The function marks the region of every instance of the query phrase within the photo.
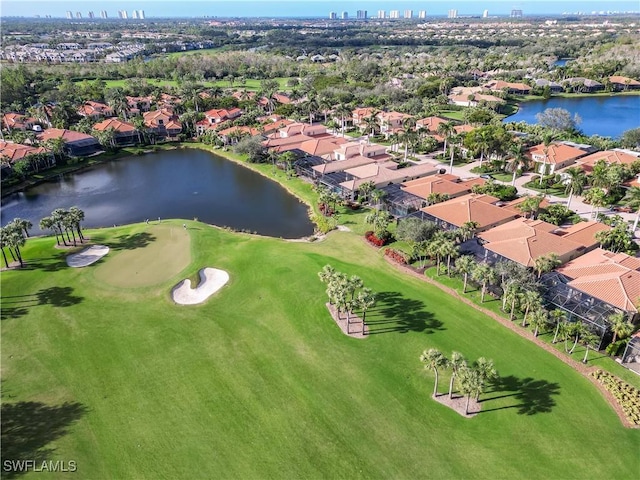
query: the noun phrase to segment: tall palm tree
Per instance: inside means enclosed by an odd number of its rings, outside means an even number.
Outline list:
[[[534,337],[537,337],[540,329],[547,326],[549,321],[547,311],[543,308],[536,308],[531,311],[529,318],[530,318],[530,323],[534,328]]]
[[[537,273],[537,278],[539,279],[543,273],[547,273],[553,270],[563,263],[555,252],[548,253],[550,254],[540,256],[534,260],[534,269]]]
[[[56,225],[51,217],[45,217],[40,220],[39,224],[39,228],[44,231],[49,230],[53,231],[55,235],[56,239],[57,245],[60,245],[60,243],[58,235],[58,230]]]
[[[638,227],[638,223],[640,222],[640,187],[636,186],[632,186],[627,192],[624,199],[626,205],[632,208],[636,211],[636,215],[632,229],[632,233],[636,231]]]
[[[106,96],[108,105],[112,108],[117,115],[122,117],[127,122],[127,115],[129,112],[129,105],[128,100],[123,89],[119,87],[115,87],[107,91]]]
[[[32,222],[28,220],[20,218],[14,218],[11,223],[17,227],[26,238],[29,238],[29,235],[28,230],[32,228],[33,226]]]
[[[3,229],[3,242],[15,255],[20,264],[20,268],[24,266],[22,255],[20,249],[24,246],[26,241],[21,228],[20,224],[8,223]]]
[[[570,208],[571,200],[572,202],[573,195],[580,195],[582,194],[587,183],[587,179],[586,175],[582,169],[578,167],[571,167],[564,171],[567,177],[567,181],[565,185],[565,193],[569,193],[569,197],[567,203],[567,208]]]
[[[459,352],[453,351],[450,360],[448,361],[448,365],[452,370],[450,381],[448,395],[451,400],[453,393],[453,387],[456,376],[460,374],[461,370],[467,367],[467,362],[463,355]]]
[[[567,321],[566,312],[560,309],[554,309],[549,314],[551,322],[555,324],[555,328],[554,337],[551,344],[556,344],[562,325]]]
[[[492,360],[487,359],[484,357],[479,357],[474,364],[474,370],[476,371],[477,375],[482,387],[488,383],[492,382],[498,378],[498,373],[496,369]],[[476,401],[479,400],[479,396],[482,389],[476,393]]]
[[[76,231],[82,243],[85,239],[81,229],[81,222],[85,220],[85,215],[84,211],[75,206],[69,208],[68,214],[71,219],[72,224]]]
[[[627,337],[632,333],[634,328],[633,324],[628,321],[624,312],[618,312],[608,317],[608,321],[610,325],[610,328],[613,333],[612,343],[616,342],[618,338],[622,339]]]
[[[543,179],[546,174],[546,168],[548,157],[548,152],[549,148],[555,139],[556,135],[557,134],[548,132],[543,135],[543,155],[544,153],[542,170],[540,173],[540,178],[539,185],[542,186]]]
[[[464,276],[463,289],[463,293],[466,293],[467,286],[469,274],[471,274],[475,267],[477,263],[475,259],[472,255],[463,255],[456,260],[455,264],[456,270]]]
[[[5,264],[6,268],[9,268],[9,264],[6,256],[5,247],[9,248],[8,239],[8,232],[6,228],[7,227],[0,227],[0,248]]]
[[[352,112],[350,108],[345,104],[341,103],[336,107],[335,114],[341,117],[341,131],[342,137],[345,137],[345,118],[352,117]]]
[[[336,271],[331,265],[327,264],[322,269],[318,274],[318,275],[320,279],[323,283],[327,284],[333,279],[337,272]]]
[[[525,309],[523,318],[522,327],[525,327],[528,315],[531,309],[536,309],[542,307],[542,299],[540,295],[537,291],[528,289],[521,293],[521,305]]]
[[[362,334],[365,335],[366,333],[365,326],[366,328],[366,313],[370,308],[374,307],[376,303],[376,299],[375,295],[371,289],[367,288],[362,288],[362,290],[358,292],[356,299],[356,303],[362,312]]]
[[[59,208],[54,210],[51,215],[51,220],[59,232],[62,239],[64,245],[67,246],[64,234],[64,220],[67,214],[67,211]],[[68,240],[68,233],[67,238]]]
[[[420,361],[425,364],[425,369],[432,369],[435,375],[435,379],[433,396],[437,398],[438,378],[438,368],[447,368],[449,362],[442,352],[434,348],[424,351],[420,357]]]
[[[450,136],[454,130],[454,124],[450,122],[444,122],[439,124],[437,128],[437,132],[444,137],[444,141],[443,154],[444,156],[446,154],[447,146],[447,142]]]
[[[527,168],[529,163],[529,159],[526,155],[526,149],[524,145],[520,142],[513,142],[508,150],[511,155],[511,161],[508,165],[508,170],[513,172],[512,182],[512,186],[515,186],[516,179],[518,170]]]
[[[495,270],[489,265],[485,263],[478,263],[474,269],[471,274],[472,279],[482,285],[481,294],[481,303],[484,303],[486,292],[489,284],[496,281],[497,277]]]
[[[590,349],[599,339],[596,335],[586,328],[582,331],[580,341],[585,347],[585,354],[581,362],[586,364],[588,360],[588,356]]]

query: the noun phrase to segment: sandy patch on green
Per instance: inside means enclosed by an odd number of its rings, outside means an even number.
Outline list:
[[[121,239],[121,246],[113,245],[111,250],[114,255],[96,269],[95,276],[99,280],[117,287],[144,287],[160,284],[172,278],[188,266],[191,261],[190,244],[190,237],[187,231],[178,225],[156,225],[140,233],[130,235],[129,238],[144,238],[143,242],[135,241],[128,242],[128,238]]]

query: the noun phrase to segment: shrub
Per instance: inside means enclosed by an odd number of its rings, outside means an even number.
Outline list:
[[[379,238],[375,235],[373,231],[366,231],[365,236],[366,240],[373,245],[380,247],[384,246],[387,240],[383,238]]]
[[[395,262],[403,265],[407,265],[408,263],[406,256],[403,252],[396,250],[392,248],[386,248],[384,252],[385,256],[389,257],[390,258]]]
[[[621,407],[630,423],[636,425],[640,425],[640,390],[628,384],[619,378],[609,373],[602,370],[597,370],[591,375],[610,392],[620,407]]]

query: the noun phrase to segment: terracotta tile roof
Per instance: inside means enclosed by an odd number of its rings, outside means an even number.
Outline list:
[[[569,285],[590,295],[614,306],[630,312],[638,312],[638,299],[640,299],[640,259],[634,258],[622,253],[614,253],[598,248],[556,270],[570,279]]]
[[[523,213],[519,210],[518,206],[524,202],[529,198],[529,195],[525,195],[515,199],[504,204],[503,208],[512,212],[520,214]],[[542,199],[540,204],[540,208],[548,208],[551,204],[546,197]]]
[[[484,245],[486,249],[527,267],[533,267],[535,261],[538,257],[552,253],[556,253],[562,261],[567,262],[572,256],[576,256],[584,249],[583,245],[552,233],[558,227],[544,221],[519,218],[490,229],[478,235],[483,240],[488,243]]]
[[[281,104],[288,104],[292,103],[292,102],[291,98],[286,95],[278,93],[274,93],[272,97],[276,101]]]
[[[181,124],[176,121],[176,117],[171,110],[166,109],[162,109],[142,113],[146,127],[156,128],[163,126],[169,129],[173,129],[182,128]]]
[[[260,133],[258,129],[247,126],[232,126],[232,127],[221,130],[217,133],[221,136],[226,136],[231,134],[235,132],[248,134],[252,136],[257,135]]]
[[[95,139],[93,136],[79,132],[65,129],[51,128],[44,130],[41,134],[37,135],[37,139],[42,142],[46,141],[50,139],[62,138],[65,143],[69,143],[74,142],[91,139]]]
[[[340,142],[342,139],[335,137],[328,138],[315,138],[302,142],[300,146],[301,150],[312,155],[321,156],[331,154],[333,154],[334,150],[338,147]]]
[[[631,86],[640,86],[640,82],[634,79],[628,77],[620,76],[613,76],[609,77],[609,82],[616,84],[626,85]]]
[[[470,132],[474,130],[476,128],[470,125],[457,125],[459,126],[454,126],[454,130],[457,134]]]
[[[600,160],[604,160],[608,164],[618,163],[619,164],[625,164],[629,165],[640,160],[640,158],[621,151],[613,150],[607,150],[605,151],[597,152],[580,158],[577,162],[586,172],[592,171],[594,164]]]
[[[344,188],[353,191],[357,190],[362,184],[371,181],[376,187],[381,186],[385,186],[394,183],[400,183],[407,180],[424,176],[435,173],[435,167],[429,164],[421,164],[399,169],[390,169],[376,164],[377,174],[370,176],[346,181],[339,184]]]
[[[372,163],[376,163],[376,160],[372,158],[363,157],[359,155],[344,160],[334,161],[312,167],[318,174],[326,174],[344,171],[351,168]]]
[[[351,156],[360,155],[367,157],[377,156],[386,154],[386,146],[375,144],[368,144],[364,142],[353,141],[342,144],[336,151],[336,153],[349,159]]]
[[[501,90],[506,89],[513,90],[526,91],[530,91],[531,87],[525,84],[521,83],[517,83],[509,82],[498,80],[493,80],[484,85],[487,88],[491,90]]]
[[[550,164],[559,164],[574,159],[576,159],[585,155],[584,151],[574,147],[559,143],[556,143],[549,145],[546,155],[546,162],[545,161],[545,144],[539,144],[529,149],[528,154],[535,162],[544,162]]]
[[[25,130],[30,128],[37,123],[36,119],[22,114],[13,112],[3,114],[2,120],[3,126],[10,129],[14,129]]]
[[[11,142],[0,141],[0,156],[8,158],[9,163],[13,163],[29,155],[49,152],[45,147],[34,147]]]
[[[451,197],[456,197],[470,192],[470,187],[456,181],[459,178],[453,175],[443,174],[445,175],[432,175],[416,180],[403,183],[402,190],[427,200],[428,196],[435,193],[448,195]]]
[[[486,180],[478,177],[474,178],[473,178],[460,181],[459,183],[467,187],[471,190],[473,186],[477,185],[481,186],[486,184]]]
[[[450,121],[441,117],[434,116],[430,116],[419,120],[416,123],[416,128],[423,128],[430,132],[436,132],[439,125],[444,124]]]
[[[558,234],[562,235],[564,238],[583,245],[585,248],[590,249],[598,245],[598,242],[595,237],[596,233],[607,230],[611,230],[611,227],[599,222],[591,221],[580,222],[569,227],[560,229],[558,230]]]
[[[303,134],[303,135],[314,136],[324,134],[328,132],[325,126],[320,124],[312,125],[305,123],[295,122],[286,125],[280,129],[280,136],[293,136]]]
[[[263,125],[263,129],[264,133],[266,133],[274,131],[282,128],[295,122],[291,121],[293,120],[284,119],[280,119],[269,123],[267,123]]]
[[[115,117],[106,119],[101,122],[95,124],[92,128],[98,131],[104,131],[112,127],[116,132],[123,133],[135,132],[136,130],[133,124],[128,122],[124,122]]]
[[[241,114],[241,110],[238,108],[233,108],[229,109],[212,109],[204,112],[205,117],[215,119],[219,121],[223,121],[227,119],[237,118]]]
[[[107,105],[99,102],[90,101],[86,101],[78,110],[79,115],[84,116],[106,116],[108,117],[114,115],[113,109]]]
[[[492,226],[501,224],[514,219],[519,215],[494,205],[499,199],[488,195],[474,194],[467,195],[429,206],[423,208],[422,211],[450,224],[460,227],[465,223],[471,221],[479,223],[478,229],[483,229]]]

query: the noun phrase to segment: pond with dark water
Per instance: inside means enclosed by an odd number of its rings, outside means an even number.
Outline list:
[[[314,227],[308,216],[308,207],[278,184],[247,168],[208,152],[195,149],[179,149],[117,160],[99,165],[89,170],[63,176],[2,199],[1,219],[3,225],[16,217],[28,219],[34,224],[33,235],[42,233],[37,227],[41,218],[49,215],[55,209],[77,206],[85,212],[84,227],[102,227],[169,218],[197,219],[203,222],[275,237],[296,238],[312,235]]]
[[[517,113],[506,118],[503,122],[513,122],[524,121],[531,124],[537,123],[536,115],[548,108],[561,108],[570,112],[573,117],[576,113],[582,120],[578,127],[588,136],[596,134],[605,137],[618,138],[626,130],[640,127],[640,95],[610,95],[606,96],[571,97],[569,98],[553,97],[547,100],[535,100],[521,103]]]

